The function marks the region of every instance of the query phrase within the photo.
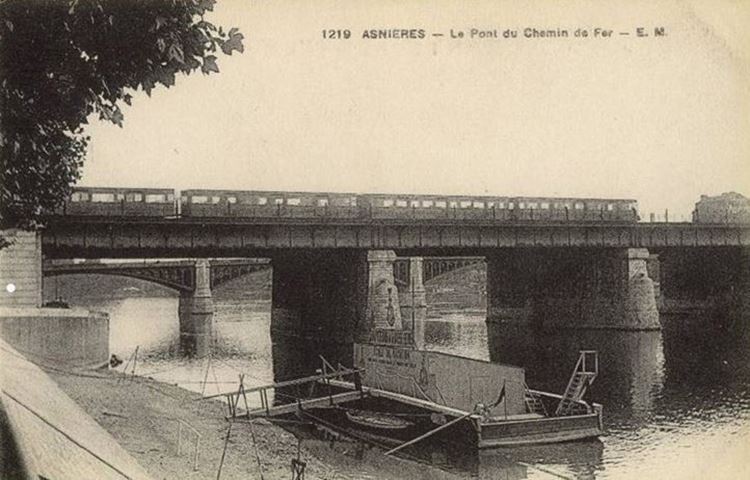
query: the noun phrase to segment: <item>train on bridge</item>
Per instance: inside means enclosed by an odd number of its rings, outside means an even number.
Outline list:
[[[192,189],[179,192],[172,189],[78,187],[54,214],[69,216],[92,216],[157,217],[167,218],[320,219],[364,221],[371,220],[452,220],[548,222],[602,222],[633,223],[639,220],[636,200],[627,199],[522,197],[339,193],[319,192],[246,191]]]

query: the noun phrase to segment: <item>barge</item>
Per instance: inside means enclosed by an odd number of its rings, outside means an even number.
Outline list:
[[[433,441],[454,442],[477,449],[564,442],[596,438],[603,433],[602,406],[582,400],[588,388],[598,375],[598,354],[590,350],[581,351],[564,393],[557,394],[531,389],[527,386],[523,368],[413,348],[409,341],[409,332],[375,331],[369,343],[354,343],[354,368],[334,367],[323,359],[323,368],[315,375],[266,386],[240,390],[226,395],[230,416],[247,418],[293,416],[350,434],[360,431],[365,438],[380,438],[380,445],[393,446],[389,454],[431,437]],[[248,409],[246,395],[258,392],[261,402],[261,408]],[[269,400],[269,392],[275,392],[273,401]],[[245,408],[240,408],[240,400],[243,396]]]

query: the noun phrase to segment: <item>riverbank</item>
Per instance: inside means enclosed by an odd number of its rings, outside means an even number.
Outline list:
[[[114,371],[103,370],[74,373],[54,371],[47,372],[63,391],[106,430],[156,479],[216,479],[229,425],[225,419],[226,405],[218,401],[196,401],[200,395],[172,385],[141,377],[129,377]],[[347,441],[333,442],[311,439],[299,441],[293,434],[267,421],[259,419],[252,424],[237,422],[233,424],[221,472],[222,480],[261,478],[258,457],[266,480],[292,478],[291,461],[298,457],[307,464],[304,478],[308,480],[359,479],[455,479],[454,475],[437,468],[392,457],[384,457],[379,449],[362,449]],[[193,455],[196,437],[185,426],[182,431],[182,453],[178,455],[178,418],[200,433],[198,468],[194,470]]]
[[[174,386],[139,377],[130,378],[108,370],[76,374],[48,372],[64,392],[69,396],[103,427],[156,479],[216,478],[222,455],[229,425],[225,418],[227,406],[217,401],[198,402],[199,395]],[[260,478],[258,462],[259,457],[265,479],[291,478],[291,459],[297,457],[298,441],[292,434],[263,420],[258,420],[253,424],[233,423],[220,478],[225,480],[255,478]],[[302,448],[299,455],[307,464],[305,479],[330,479],[336,476],[335,469],[322,463]],[[193,468],[195,437],[188,428],[183,428],[181,456],[177,454],[178,442],[178,419],[187,423],[200,433],[198,469]]]

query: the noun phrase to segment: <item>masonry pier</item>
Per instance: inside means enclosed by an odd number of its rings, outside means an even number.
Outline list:
[[[629,330],[651,330],[660,328],[654,285],[647,268],[650,257],[647,249],[583,249],[513,249],[490,254],[487,261],[488,322],[518,321],[551,327],[594,328],[611,328]]]
[[[184,352],[189,355],[203,356],[209,353],[211,346],[214,308],[210,282],[210,266],[207,259],[200,259],[195,262],[194,275],[194,290],[181,290],[180,294],[178,310],[181,346]]]
[[[415,346],[418,348],[424,348],[424,331],[427,314],[427,302],[426,291],[424,285],[424,278],[423,265],[424,261],[422,257],[408,257],[408,284],[399,289],[399,300],[403,329],[412,332]]]
[[[78,308],[42,308],[42,253],[40,236],[36,233],[17,230],[4,230],[0,235],[11,241],[11,245],[0,250],[0,337],[31,361],[65,368],[96,367],[106,365],[109,358],[109,318],[107,314]]]
[[[718,318],[730,319],[750,315],[750,248],[726,246],[710,248],[682,248],[664,249],[659,252],[660,265],[661,299],[660,310],[666,314],[700,314],[709,312]]]
[[[399,295],[394,281],[393,266],[396,256],[394,252],[385,250],[373,250],[365,252],[354,250],[339,250],[331,251],[311,250],[296,252],[288,252],[272,258],[273,276],[271,329],[274,335],[290,335],[330,340],[341,343],[347,343],[367,336],[372,327],[402,328],[402,313],[399,303]]]

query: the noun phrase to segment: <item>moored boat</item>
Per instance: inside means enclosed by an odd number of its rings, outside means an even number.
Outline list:
[[[429,438],[439,441],[454,442],[479,449],[572,441],[595,438],[603,433],[602,406],[584,401],[583,396],[598,374],[598,352],[586,350],[581,352],[564,392],[560,395],[531,389],[526,385],[524,368],[473,359],[448,354],[417,349],[410,344],[409,335],[373,335],[374,339],[387,338],[390,342],[354,343],[354,368],[334,368],[324,360],[324,369],[317,375],[246,390],[242,394],[259,391],[262,408],[239,414],[250,417],[271,417],[296,413],[313,421],[319,420],[328,427],[334,427],[343,420],[342,432],[351,433],[353,428],[382,437],[388,437],[399,445],[389,453]],[[266,391],[302,383],[324,385],[325,396],[299,398],[293,403],[270,405]]]
[[[368,410],[348,409],[344,411],[348,420],[353,423],[363,427],[382,430],[404,430],[414,425],[413,423],[406,420],[404,418],[381,412]]]

